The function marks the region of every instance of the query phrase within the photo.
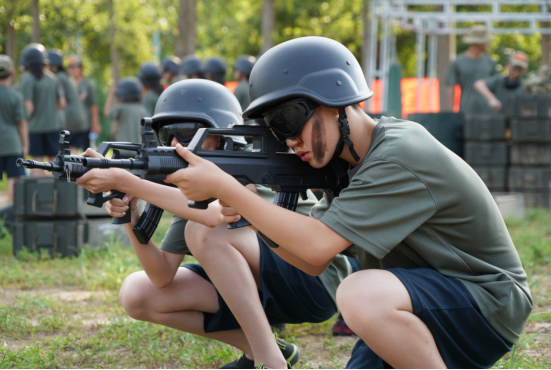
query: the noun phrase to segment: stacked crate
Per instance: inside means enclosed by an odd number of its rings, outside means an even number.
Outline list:
[[[509,190],[525,193],[526,204],[530,206],[549,208],[551,204],[551,114],[551,95],[547,94],[530,95],[526,94],[513,95],[508,105],[511,129],[511,168],[509,172],[508,181]]]
[[[507,127],[505,115],[467,115],[464,121],[464,138],[465,142],[464,157],[465,161],[473,168],[492,192],[502,192],[507,190],[507,182],[509,158],[509,146],[507,140]]]
[[[89,245],[94,248],[105,247],[115,239],[129,245],[128,238],[122,227],[111,224],[112,219],[106,211],[105,207],[99,208],[90,206],[86,203],[89,193],[84,189],[72,183],[54,180],[54,178],[24,178],[17,181],[14,187],[14,212],[17,218],[13,235],[13,246],[14,254],[18,253],[25,247],[31,251],[36,252],[47,251],[50,256],[72,256],[77,255],[80,248],[85,245]]]

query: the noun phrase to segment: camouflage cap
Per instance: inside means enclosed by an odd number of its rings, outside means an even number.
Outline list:
[[[521,51],[517,51],[509,57],[509,61],[508,61],[511,66],[517,66],[523,68],[528,68],[528,58],[527,54]]]
[[[0,78],[4,78],[10,76],[13,70],[13,63],[12,59],[8,55],[0,54]]]
[[[79,55],[73,54],[67,58],[68,67],[81,67],[82,65],[82,59]]]
[[[486,26],[482,25],[473,25],[470,29],[468,34],[463,37],[463,42],[467,44],[486,44],[490,42],[493,38],[492,34],[488,30]]]

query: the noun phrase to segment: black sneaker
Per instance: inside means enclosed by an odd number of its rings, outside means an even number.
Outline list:
[[[255,369],[254,362],[255,361],[248,359],[245,354],[244,352],[240,358],[225,365],[220,368],[225,369]]]
[[[299,348],[295,345],[288,342],[279,338],[274,334],[277,343],[287,363],[289,368],[298,362],[299,358],[300,352]]]

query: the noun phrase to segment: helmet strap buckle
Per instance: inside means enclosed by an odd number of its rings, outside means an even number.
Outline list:
[[[350,138],[349,139],[350,130],[347,117],[345,110],[345,107],[339,107],[339,118],[338,118],[340,134],[341,137],[337,145],[335,153],[333,157],[337,157],[341,154],[345,144],[347,145],[352,156],[357,163],[360,159],[360,158],[354,149],[354,145]]]

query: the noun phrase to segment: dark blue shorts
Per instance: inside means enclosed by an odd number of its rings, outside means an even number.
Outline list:
[[[40,133],[29,133],[29,155],[34,156],[45,156],[52,157],[57,155],[59,146],[59,130],[54,132]]]
[[[88,132],[74,132],[76,133],[71,132],[70,135],[69,142],[71,147],[74,147],[79,148],[84,150],[88,147],[86,144],[88,141]]]
[[[422,268],[413,269],[392,268],[388,270],[397,276],[408,290],[412,301],[413,313],[423,321],[432,333],[439,351],[445,363],[448,368],[489,368],[507,353],[511,351],[512,345],[505,340],[489,325],[480,312],[478,305],[463,283],[454,278],[446,277],[431,269]],[[379,357],[360,339],[353,348],[352,355],[346,367],[355,369],[362,368],[391,368]]]
[[[331,318],[337,311],[334,302],[322,284],[318,277],[311,276],[284,261],[271,250],[259,237],[261,255],[260,276],[262,289],[259,293],[263,308],[270,324],[278,324],[285,323],[294,324],[306,322],[319,323]],[[240,326],[233,314],[218,292],[219,311],[214,314],[204,313],[204,329],[206,333],[238,329]],[[193,271],[210,282],[209,278],[203,268],[197,264],[186,264],[182,266]]]
[[[0,156],[0,180],[1,180],[3,173],[6,172],[7,178],[15,178],[25,176],[25,170],[21,167],[17,167],[16,163],[17,159],[22,158],[22,153],[19,155],[14,155]]]

